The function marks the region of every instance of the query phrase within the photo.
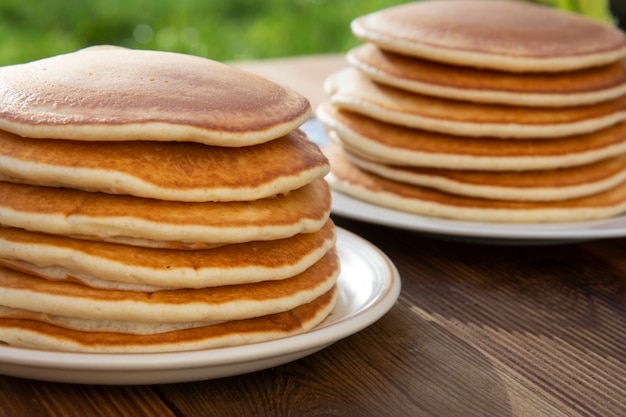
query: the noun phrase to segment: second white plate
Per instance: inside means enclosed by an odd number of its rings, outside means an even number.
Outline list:
[[[595,221],[563,223],[490,223],[472,222],[425,216],[399,211],[376,205],[356,199],[341,193],[333,191],[333,213],[339,215],[363,221],[430,234],[503,244],[549,244],[591,240],[626,236],[626,216],[621,216]]]

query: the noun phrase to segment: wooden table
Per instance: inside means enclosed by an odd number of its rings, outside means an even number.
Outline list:
[[[146,386],[98,386],[52,383],[0,376],[0,416],[284,416],[621,416],[626,416],[626,238],[545,246],[508,246],[454,241],[334,216],[337,225],[350,230],[374,243],[392,259],[402,276],[402,292],[395,306],[381,319],[369,327],[317,353],[294,362],[249,374],[199,382]],[[321,100],[321,82],[327,73],[344,64],[340,56],[320,57],[240,64],[254,71],[264,72],[311,93],[313,102]]]

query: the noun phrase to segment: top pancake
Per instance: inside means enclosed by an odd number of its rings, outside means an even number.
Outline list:
[[[262,143],[284,135],[298,127],[308,119],[310,112],[310,103],[299,94],[263,78],[218,62],[194,56],[166,52],[133,50],[114,47],[94,47],[25,64],[0,68],[0,128],[25,137],[40,138],[117,141],[124,140],[186,141],[222,146],[242,146]]]
[[[284,193],[301,187],[326,174],[329,169],[327,161],[316,145],[310,141],[302,131],[296,130],[283,137],[258,145],[234,148],[210,146],[188,142],[129,141],[125,142],[77,141],[46,139],[27,139],[0,130],[0,180],[23,183],[63,187],[157,199],[195,202],[212,201],[249,201]]]
[[[443,0],[417,2],[385,9],[355,19],[351,26],[353,33],[360,39],[374,43],[387,50],[447,63],[517,72],[532,71],[554,72],[579,69],[606,64],[626,56],[626,36],[618,29],[606,23],[579,15],[521,1],[504,1],[474,0],[459,1]]]
[[[369,43],[354,48],[348,52],[347,59],[350,64],[366,74],[375,81],[412,92],[446,98],[476,102],[497,103],[524,106],[572,106],[588,104],[614,99],[626,93],[626,60],[622,59],[612,64],[575,71],[556,73],[514,73],[450,65],[403,55],[383,50],[373,44]]]

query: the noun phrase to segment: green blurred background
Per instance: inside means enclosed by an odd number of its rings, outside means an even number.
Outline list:
[[[60,0],[0,0],[0,65],[20,63],[71,51],[95,44],[111,44],[135,48],[173,51],[203,56],[222,61],[241,60],[319,53],[344,52],[358,43],[349,30],[350,21],[360,15],[405,2],[400,0],[89,0],[82,1]],[[536,0],[562,8],[573,10],[606,20],[611,20],[622,12],[616,7],[624,7],[625,0],[615,0],[612,11],[605,0]]]

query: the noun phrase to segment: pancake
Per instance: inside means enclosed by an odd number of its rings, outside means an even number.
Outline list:
[[[0,318],[0,340],[12,346],[40,349],[78,352],[123,353],[144,353],[151,352],[155,353],[227,347],[262,342],[300,334],[310,330],[323,321],[332,311],[338,296],[338,289],[334,287],[310,303],[299,306],[292,310],[271,315],[184,330],[148,335],[137,335],[108,332],[87,332],[68,329],[37,320]]]
[[[0,321],[3,319],[10,319],[33,320],[54,325],[67,329],[89,332],[106,332],[123,333],[137,335],[150,335],[213,325],[224,322],[209,323],[203,322],[173,323],[155,323],[137,322],[117,320],[96,320],[80,319],[71,317],[55,315],[20,309],[16,309],[0,306]]]
[[[408,91],[450,99],[490,103],[497,103],[521,106],[573,106],[590,104],[617,98],[626,93],[626,60],[622,59],[616,62],[599,67],[567,72],[551,73],[513,73],[449,65],[402,55],[382,50],[373,44],[364,44],[350,50],[347,55],[347,61],[374,81]]]
[[[228,245],[205,250],[174,250],[145,248],[82,240],[25,231],[20,229],[5,227],[0,227],[0,264],[15,269],[52,280],[69,280],[93,287],[122,290],[130,288],[135,290],[152,291],[167,288],[200,288],[204,287],[243,284],[271,280],[280,280],[299,274],[311,266],[333,247],[335,242],[335,226],[329,219],[323,228],[315,232],[298,234],[290,238]]]
[[[546,72],[558,72],[602,65],[614,62],[626,56],[626,37],[623,32],[608,23],[548,7],[520,1],[467,0],[463,1],[441,0],[415,2],[381,10],[356,18],[350,25],[354,35],[364,41],[375,43],[383,49],[431,60],[459,65],[519,72],[531,71]]]
[[[0,129],[22,136],[36,138],[107,141],[145,140],[156,141],[188,141],[221,146],[234,147],[258,144],[286,135],[306,121],[310,113],[310,105],[307,99],[295,92],[263,78],[233,67],[207,59],[178,53],[129,49],[114,47],[93,47],[28,63],[0,68]]]
[[[246,201],[269,197],[299,188],[326,174],[329,169],[328,164],[316,145],[311,142],[302,131],[296,130],[283,137],[258,145],[238,148],[209,146],[190,142],[161,142],[145,141],[109,142],[26,139],[0,130],[0,180],[39,185],[56,186],[166,200],[205,202],[203,201]]]
[[[164,323],[211,322],[236,320],[281,312],[309,302],[328,291],[336,282],[339,272],[339,258],[333,248],[310,268],[291,278],[255,283],[194,289],[181,289],[146,292],[122,291],[97,289],[70,282],[50,281],[4,268],[0,269],[0,306],[35,311],[48,314],[95,320],[114,320]]]
[[[626,119],[626,96],[600,103],[583,106],[559,108],[547,107],[524,107],[493,104],[464,102],[417,94],[374,82],[359,70],[352,68],[347,68],[329,76],[325,83],[325,88],[333,104],[343,109],[359,113],[386,122],[416,128],[450,134],[466,136],[485,136],[512,139],[551,138],[592,132],[612,125]]]
[[[406,167],[382,164],[368,160],[346,152],[345,154],[352,163],[363,170],[394,181],[440,190],[451,194],[498,200],[531,201],[553,201],[584,197],[613,188],[626,180],[626,154],[594,163],[571,168],[531,171],[508,171],[498,172]]]
[[[626,152],[626,121],[600,131],[582,135],[550,139],[502,140],[490,138],[456,136],[403,127],[383,122],[354,113],[340,110],[326,102],[319,106],[316,113],[320,121],[330,130],[329,136],[352,153],[374,161],[388,164],[437,168],[494,171],[529,170],[552,169],[575,166],[596,162],[606,158],[618,156]]]
[[[303,187],[280,196],[247,202],[213,202],[203,203],[166,201],[61,188],[34,186],[0,182],[0,224],[36,232],[68,236],[91,240],[129,244],[139,246],[189,249],[260,240],[271,240],[289,237],[296,234],[316,231],[323,227],[329,217],[331,206],[330,190],[324,179],[318,179]]]
[[[336,191],[373,204],[411,213],[422,215],[469,221],[503,223],[548,223],[571,222],[597,220],[616,216],[626,211],[626,181],[606,191],[585,197],[560,201],[542,202],[524,202],[482,199],[455,195],[428,188],[392,181],[359,169],[350,162],[338,147],[329,147],[324,150],[330,161],[332,170],[327,179]]]

